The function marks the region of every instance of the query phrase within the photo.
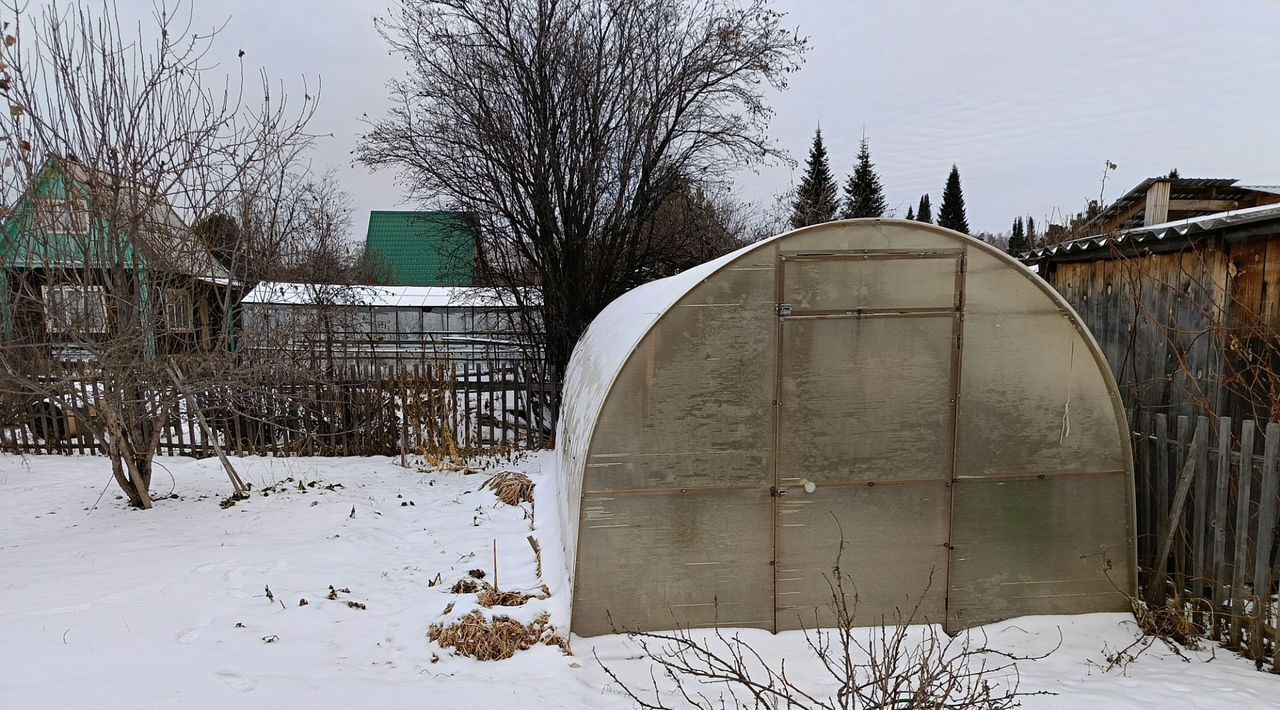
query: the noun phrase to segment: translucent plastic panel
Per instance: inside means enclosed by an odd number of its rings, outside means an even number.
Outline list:
[[[794,312],[894,308],[954,308],[957,260],[953,258],[928,258],[862,259],[848,258],[806,259],[790,258],[784,261],[783,302],[791,305]]]
[[[918,223],[899,221],[859,221],[855,223],[832,223],[797,231],[786,237],[783,247],[788,251],[818,251],[856,249],[914,249],[955,248],[961,244],[955,236]]]
[[[586,476],[586,491],[745,485],[769,486],[774,338],[774,269],[771,256],[764,265],[748,264],[720,272],[695,289],[660,320],[631,355],[608,396],[594,431]]]
[[[811,495],[796,489],[778,500],[777,595],[779,630],[814,627],[815,613],[820,624],[831,626],[831,579],[842,531],[846,548],[840,562],[842,573],[849,578],[858,596],[856,624],[873,625],[892,618],[895,609],[909,610],[921,603],[916,623],[943,621],[948,506],[947,487],[942,481],[893,485],[842,487],[818,486]]]
[[[948,461],[953,317],[859,319],[847,318],[784,320],[781,386],[779,481],[806,477],[821,483],[871,480],[948,479]]]
[[[616,628],[668,629],[686,625],[773,628],[772,535],[772,500],[766,491],[729,491],[677,494],[587,495],[583,500],[572,625],[574,633],[587,636],[608,633]]]
[[[1038,278],[1027,268],[975,247],[967,250],[965,311],[971,315],[1000,314],[1014,312],[1024,314],[1052,314],[1061,312],[1061,308],[1041,286]]]
[[[1009,475],[1040,473],[1119,471],[1126,466],[1120,424],[1105,376],[1071,319],[1059,313],[968,313],[964,323],[963,354],[957,452],[957,474],[961,476]]]
[[[1132,543],[1129,525],[1131,506],[1126,473],[1056,477],[1015,481],[959,481],[955,490],[950,586],[949,629],[958,629],[1023,615],[1060,614],[1128,610],[1128,602],[1119,590],[1132,591]]]

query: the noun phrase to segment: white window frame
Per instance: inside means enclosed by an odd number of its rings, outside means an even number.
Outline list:
[[[52,233],[61,234],[87,235],[89,231],[89,217],[87,201],[80,199],[42,199],[37,202],[37,220],[40,227]]]
[[[101,285],[62,284],[50,284],[42,287],[44,306],[46,330],[51,333],[79,332],[84,333],[107,333],[107,313],[105,291]],[[80,307],[73,312],[67,305],[80,300]]]
[[[187,333],[194,332],[194,298],[191,290],[180,288],[165,288],[163,302],[165,322],[167,328],[170,332],[181,333]],[[181,316],[181,320],[174,317]]]

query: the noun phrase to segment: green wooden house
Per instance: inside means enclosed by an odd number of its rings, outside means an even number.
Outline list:
[[[222,326],[232,284],[230,276],[166,201],[143,195],[143,191],[68,159],[51,158],[43,165],[29,187],[6,212],[0,228],[0,344],[9,355],[31,359],[92,360],[103,345],[118,338],[125,314],[143,336],[146,357],[212,349]],[[132,229],[113,229],[108,215],[131,215]]]
[[[388,211],[376,210],[371,212],[365,243],[366,252],[373,258],[383,276],[383,286],[475,286],[475,270],[478,245],[477,231],[474,219],[466,213],[449,211]]]

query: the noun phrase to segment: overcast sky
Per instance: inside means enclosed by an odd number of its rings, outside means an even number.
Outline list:
[[[1231,177],[1254,183],[1280,183],[1280,2],[1265,0],[1214,3],[1159,1],[1037,3],[989,0],[971,2],[794,0],[777,2],[814,47],[788,90],[772,99],[777,113],[770,134],[798,160],[803,160],[816,125],[821,123],[837,175],[847,173],[864,127],[891,206],[900,215],[924,193],[931,193],[936,210],[950,164],[960,167],[972,230],[1006,232],[1015,215],[1029,212],[1040,221],[1098,197],[1105,160],[1118,164],[1105,186],[1108,201],[1142,179],[1177,167],[1185,177]],[[389,55],[371,20],[391,0],[195,0],[198,20],[205,26],[228,20],[215,48],[219,59],[231,65],[242,48],[247,69],[263,68],[301,94],[302,78],[324,84],[314,130],[325,134],[313,156],[316,168],[337,167],[356,208],[354,234],[362,238],[369,209],[412,208],[391,173],[373,173],[349,163],[365,114],[379,116],[387,104],[385,81],[405,68]],[[791,167],[777,166],[741,173],[736,190],[743,199],[765,202],[796,179]],[[152,0],[120,0],[122,14],[146,15]]]

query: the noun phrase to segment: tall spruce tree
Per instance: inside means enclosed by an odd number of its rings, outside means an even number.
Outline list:
[[[1034,218],[1032,216],[1028,215],[1026,219],[1025,229],[1028,249],[1032,249],[1036,248],[1038,239]]]
[[[920,199],[916,212],[915,220],[923,222],[933,223],[929,194],[925,194]]]
[[[940,226],[968,235],[969,230],[958,168],[953,164],[944,189],[938,220]]]
[[[1024,225],[1022,217],[1018,217],[1013,222],[1011,235],[1008,244],[1008,253],[1015,256],[1026,252],[1028,249],[1027,241],[1024,229]]]
[[[908,206],[907,211],[905,218],[906,220],[910,220],[915,221],[915,215],[911,206]]]
[[[852,174],[848,177],[844,187],[844,209],[841,215],[844,218],[882,217],[887,210],[887,206],[880,180],[870,159],[868,140],[864,137],[861,141],[856,165]]]
[[[815,136],[807,160],[805,173],[797,190],[790,222],[793,228],[798,228],[834,220],[838,211],[837,194],[837,186],[830,170],[828,156],[819,127],[815,132]]]

